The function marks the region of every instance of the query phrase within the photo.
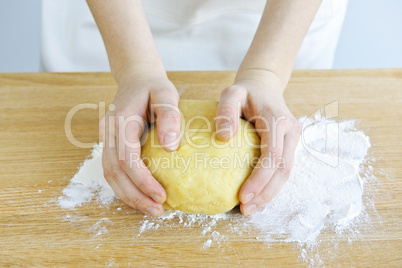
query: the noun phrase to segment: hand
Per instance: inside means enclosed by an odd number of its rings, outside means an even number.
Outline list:
[[[234,84],[226,88],[222,91],[217,111],[217,116],[216,125],[218,138],[222,140],[228,140],[237,132],[238,128],[240,115],[253,122],[261,139],[261,153],[260,160],[249,177],[243,185],[239,193],[240,206],[241,212],[245,215],[251,215],[259,208],[271,201],[279,192],[289,177],[293,164],[295,148],[298,142],[300,131],[300,124],[291,113],[287,107],[283,98],[282,93],[285,87],[283,82],[273,73],[260,70],[255,71],[247,71],[247,74],[238,74]],[[266,163],[270,163],[269,167]]]
[[[147,122],[151,122],[156,116],[158,141],[164,149],[170,151],[175,150],[179,147],[180,115],[177,111],[179,96],[176,89],[166,76],[157,77],[141,75],[140,79],[136,78],[122,79],[118,86],[118,90],[113,103],[115,107],[114,111],[109,111],[99,124],[99,129],[102,135],[104,143],[102,163],[105,177],[115,193],[124,203],[144,213],[159,217],[163,212],[163,204],[166,199],[166,193],[162,186],[154,178],[141,159],[141,149],[140,140]],[[162,104],[165,106],[153,106],[153,104]]]

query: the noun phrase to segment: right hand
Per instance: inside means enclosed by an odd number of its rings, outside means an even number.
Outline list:
[[[152,175],[141,159],[141,149],[140,140],[147,122],[152,123],[154,117],[157,124],[157,135],[159,143],[166,151],[175,151],[179,145],[180,125],[180,116],[178,109],[179,96],[175,87],[166,76],[144,76],[125,79],[120,80],[114,101],[115,109],[108,112],[100,122],[99,127],[104,143],[102,163],[105,178],[117,196],[126,204],[144,213],[159,217],[163,212],[163,204],[166,199],[166,191]],[[127,125],[121,124],[123,120],[127,120]],[[153,107],[154,104],[163,105]]]

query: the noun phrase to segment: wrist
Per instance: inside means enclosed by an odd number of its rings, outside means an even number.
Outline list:
[[[275,72],[268,69],[256,68],[240,68],[237,73],[235,79],[234,84],[238,84],[251,83],[256,84],[263,88],[270,88],[276,91],[281,94],[283,93],[289,79],[282,78],[275,73]]]
[[[121,67],[119,71],[114,72],[112,71],[114,77],[116,81],[119,86],[124,85],[128,83],[132,83],[134,81],[141,81],[157,79],[168,79],[165,69],[163,64],[154,64],[156,65],[148,64],[132,64]]]

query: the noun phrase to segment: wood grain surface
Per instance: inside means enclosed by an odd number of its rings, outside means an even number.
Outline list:
[[[252,266],[307,266],[294,243],[274,243],[269,245],[257,240],[254,232],[230,235],[225,242],[205,250],[200,249],[205,240],[198,227],[186,228],[157,229],[137,237],[140,221],[144,218],[141,214],[117,201],[105,208],[93,202],[71,211],[59,208],[55,202],[91,150],[78,148],[69,142],[64,131],[65,116],[71,108],[80,103],[111,103],[117,87],[111,75],[107,73],[92,73],[62,74],[39,73],[35,74],[0,74],[0,266],[41,266],[54,267],[71,265],[76,267],[105,266]],[[358,127],[366,132],[374,146],[370,150],[370,157],[377,159],[373,165],[378,181],[370,186],[373,193],[377,212],[370,224],[373,228],[362,233],[357,240],[349,241],[341,236],[333,247],[329,246],[322,259],[327,266],[402,267],[402,141],[402,69],[354,70],[295,71],[285,93],[285,97],[289,107],[296,117],[310,114],[330,103],[339,100],[339,119],[358,119]],[[220,91],[233,81],[235,72],[176,72],[168,74],[184,99],[211,99],[218,100]],[[75,115],[72,122],[74,136],[79,141],[89,143],[98,141],[99,109],[83,109]],[[108,218],[107,233],[97,237],[92,228],[101,218]],[[324,241],[333,236],[324,232],[319,238]],[[216,230],[228,229],[222,220]],[[68,220],[67,215],[74,215],[77,220]]]

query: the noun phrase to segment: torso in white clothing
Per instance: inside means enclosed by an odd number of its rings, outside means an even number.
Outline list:
[[[233,70],[237,69],[249,46],[256,30],[265,4],[265,0],[143,0],[144,6],[157,47],[167,70]],[[88,71],[109,71],[107,55],[99,32],[86,2],[81,0],[42,0],[41,67],[43,71],[73,72]],[[333,50],[338,36],[334,28],[340,29],[341,22],[329,22],[336,12],[344,12],[346,0],[324,0],[319,12],[309,32],[301,49],[296,64],[303,68],[315,67],[328,68],[333,59],[328,59],[328,49]],[[308,57],[312,52],[322,51],[322,57]],[[343,16],[338,16],[343,21]],[[326,35],[329,30],[331,34]]]

